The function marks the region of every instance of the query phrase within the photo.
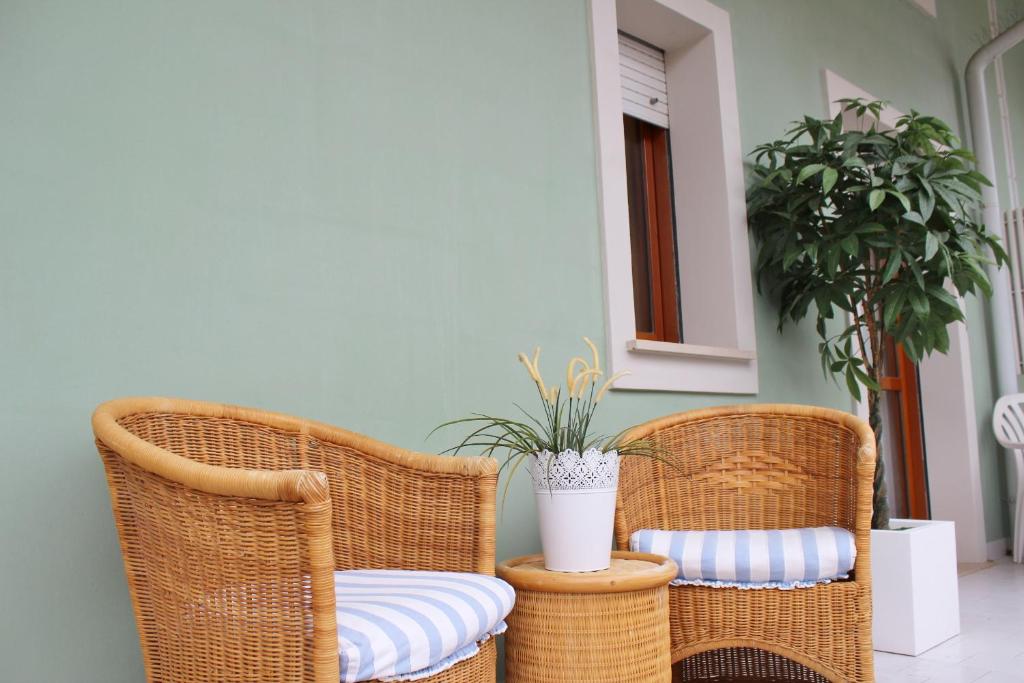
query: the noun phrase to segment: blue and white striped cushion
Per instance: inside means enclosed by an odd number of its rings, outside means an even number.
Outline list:
[[[506,630],[504,620],[514,604],[514,592],[510,585],[496,577],[466,573],[393,570],[351,570],[334,573],[341,679],[343,683],[377,679],[399,681],[413,680],[430,676],[476,654],[479,650],[478,643]]]
[[[703,585],[717,587],[755,588],[790,588],[807,587],[847,577],[854,565],[856,550],[853,533],[835,526],[778,530],[687,531],[639,530],[630,537],[630,550],[654,553],[672,558],[679,567],[679,573],[672,585]]]

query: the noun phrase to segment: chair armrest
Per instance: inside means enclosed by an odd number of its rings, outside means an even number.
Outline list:
[[[856,503],[854,531],[857,554],[854,567],[855,581],[871,584],[871,526],[873,510],[875,465],[876,459],[876,445],[873,432],[868,439],[863,437],[857,452],[856,475]]]
[[[131,414],[133,403],[125,401],[102,405],[93,416],[96,445],[105,468],[148,679],[171,678],[203,661],[203,671],[210,681],[234,679],[262,667],[272,670],[283,651],[308,669],[317,683],[337,682],[339,670],[331,543],[331,513],[328,478],[320,472],[300,470],[259,471],[198,463],[139,438],[117,423],[117,418]],[[243,639],[250,647],[238,648]]]

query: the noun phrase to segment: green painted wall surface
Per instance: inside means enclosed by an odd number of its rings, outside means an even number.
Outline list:
[[[138,2],[46,2],[0,1],[0,380],[1,585],[0,678],[11,682],[53,680],[105,683],[140,680],[141,664],[101,466],[91,444],[89,413],[103,399],[130,394],[175,395],[261,406],[332,422],[406,447],[439,450],[456,435],[424,438],[436,423],[477,410],[499,413],[533,397],[514,353],[540,343],[549,372],[579,350],[580,335],[602,336],[603,314],[586,3],[582,0],[507,2]],[[721,1],[732,15],[744,150],[779,133],[790,118],[826,110],[820,70],[826,66],[900,107],[927,110],[963,125],[963,98],[956,81],[971,47],[969,32],[985,21],[983,4],[945,1],[935,22],[900,1]],[[686,408],[736,400],[792,401],[847,408],[850,400],[820,376],[814,335],[808,328],[776,333],[772,306],[758,298],[757,317],[762,392],[757,398],[616,392],[604,406],[608,429]],[[532,501],[520,479],[499,522],[499,555],[531,552],[538,547]],[[983,455],[989,538],[1004,535],[995,449],[986,440]],[[977,397],[990,399],[987,338],[977,304],[971,307]]]

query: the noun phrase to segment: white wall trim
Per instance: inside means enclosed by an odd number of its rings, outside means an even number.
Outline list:
[[[823,77],[825,88],[828,116],[835,117],[842,109],[842,105],[837,102],[842,99],[861,99],[867,101],[874,101],[880,99],[844,78],[838,74],[828,69],[823,69]],[[898,121],[904,114],[888,105],[882,109],[879,120],[882,125],[888,128],[895,128]]]
[[[630,370],[632,374],[619,380],[615,388],[716,393],[751,394],[758,392],[757,359],[737,359],[733,355],[645,353],[628,348],[635,335],[624,144],[619,79],[618,29],[665,50],[678,239],[684,342],[702,347],[718,347],[728,352],[756,350],[752,284],[747,233],[744,175],[729,14],[706,0],[590,0],[590,10],[599,183],[599,209],[603,238],[607,355],[611,371]]]
[[[950,326],[950,349],[946,355],[935,353],[922,360],[919,366],[920,372],[922,411],[928,478],[929,498],[933,519],[955,521],[958,562],[983,562],[988,556],[985,532],[978,438],[968,330],[964,322]],[[842,110],[836,100],[850,98],[879,99],[826,68],[824,75],[827,112],[834,117]],[[890,106],[881,111],[880,121],[884,126],[893,127],[902,114]],[[855,412],[866,417],[866,405],[855,405]]]
[[[920,362],[921,396],[930,506],[933,518],[956,521],[958,560],[965,562],[983,561],[987,555],[977,427],[968,330],[962,321],[950,327],[950,348],[947,354],[932,354]]]
[[[1007,556],[1008,544],[1007,538],[1000,538],[987,543],[987,560],[998,560]]]
[[[937,17],[937,0],[910,0],[911,3],[924,14],[933,18]]]
[[[756,351],[697,345],[693,344],[665,342],[639,339],[627,341],[627,349],[635,353],[651,353],[683,357],[687,356],[720,359],[727,359],[739,361],[749,361],[756,360]]]

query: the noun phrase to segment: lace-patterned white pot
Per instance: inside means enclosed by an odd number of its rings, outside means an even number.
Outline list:
[[[620,457],[616,451],[603,452],[590,448],[582,454],[570,449],[557,454],[545,450],[530,458],[530,469],[537,505],[545,567],[551,571],[574,572],[598,571],[609,567]]]

